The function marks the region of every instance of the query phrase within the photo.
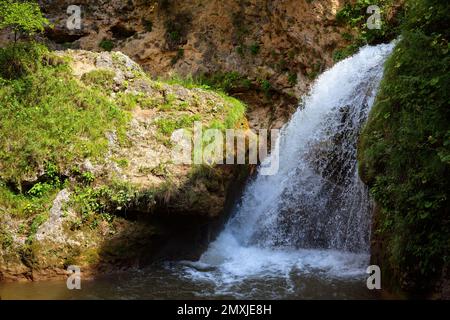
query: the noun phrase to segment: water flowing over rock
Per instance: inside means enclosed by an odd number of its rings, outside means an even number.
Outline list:
[[[356,147],[359,132],[367,118],[383,73],[383,64],[393,47],[391,43],[373,47],[365,47],[358,54],[339,63],[319,77],[309,95],[304,98],[301,105],[290,121],[283,129],[276,146],[279,151],[280,172],[271,176],[257,175],[245,190],[241,203],[235,210],[235,214],[217,240],[211,244],[209,249],[188,273],[189,277],[214,279],[218,285],[263,276],[290,278],[289,274],[296,272],[303,274],[312,272],[334,277],[351,277],[364,274],[369,262],[370,221],[372,204],[366,188],[360,180],[357,172]],[[213,265],[215,272],[199,272],[198,269],[209,270]],[[269,157],[261,166],[269,164]]]

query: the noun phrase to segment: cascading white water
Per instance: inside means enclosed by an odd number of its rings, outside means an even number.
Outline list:
[[[290,121],[283,129],[276,146],[279,150],[279,172],[272,176],[257,175],[248,185],[234,215],[217,240],[213,242],[198,262],[189,264],[185,270],[190,278],[212,281],[222,288],[246,278],[284,276],[288,287],[291,273],[315,273],[327,277],[350,277],[363,274],[368,264],[371,202],[365,187],[360,181],[357,171],[356,146],[360,130],[367,117],[383,72],[383,64],[393,47],[392,43],[372,47],[366,46],[357,54],[337,64],[318,78],[312,89]]]

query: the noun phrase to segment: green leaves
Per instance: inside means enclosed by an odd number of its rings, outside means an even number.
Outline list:
[[[355,53],[359,47],[369,44],[371,45],[390,41],[398,36],[399,32],[399,22],[403,13],[403,8],[395,5],[395,1],[389,0],[355,0],[357,1],[348,2],[337,12],[336,17],[337,22],[341,24],[346,25],[351,28],[353,35],[346,32],[342,34],[343,39],[351,42],[348,46],[335,52],[333,58],[335,62],[339,61]],[[380,8],[381,20],[381,29],[369,29],[367,25],[370,16],[367,12],[368,7],[375,5]]]
[[[410,0],[410,9],[401,39],[386,65],[384,77],[374,106],[368,122],[361,135],[359,153],[359,161],[361,176],[369,185],[374,198],[381,207],[379,219],[380,230],[379,234],[386,249],[386,260],[380,261],[391,273],[389,278],[396,279],[405,290],[429,290],[444,264],[449,261],[450,243],[450,221],[448,211],[450,200],[448,178],[450,174],[450,110],[448,106],[450,99],[450,59],[447,49],[449,40],[445,33],[450,7],[437,0]],[[434,7],[430,16],[428,7]]]
[[[0,29],[11,28],[15,35],[15,40],[17,40],[18,33],[23,33],[30,36],[38,32],[42,32],[46,26],[50,26],[50,22],[42,15],[39,6],[36,2],[28,1],[23,2],[8,0],[0,0]]]

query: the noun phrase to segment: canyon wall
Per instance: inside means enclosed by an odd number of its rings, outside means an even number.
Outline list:
[[[81,8],[81,30],[68,30],[66,25],[69,15],[66,8],[73,3],[69,0],[40,1],[44,11],[56,27],[46,35],[60,45],[89,50],[103,50],[101,46],[123,52],[143,66],[153,77],[167,77],[174,74],[184,76],[213,75],[235,73],[248,80],[247,85],[235,85],[232,92],[250,105],[249,119],[253,127],[280,127],[296,108],[299,98],[306,93],[309,85],[314,78],[333,63],[333,51],[347,44],[341,35],[345,30],[334,21],[336,13],[343,0],[293,0],[283,1],[253,0],[245,1],[193,0],[175,1],[171,0],[147,1],[140,0],[126,1],[78,1]]]

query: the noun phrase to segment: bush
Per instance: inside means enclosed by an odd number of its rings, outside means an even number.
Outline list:
[[[48,50],[42,45],[34,43],[20,43],[13,46],[8,46],[5,48],[0,48],[0,77],[10,80],[18,78],[28,73],[36,72],[38,68],[42,63],[46,54],[48,54]]]
[[[37,3],[33,1],[24,1],[0,0],[0,29],[9,28],[14,32],[14,43],[18,40],[21,35],[30,36],[38,32],[42,32],[46,26],[50,26],[49,21],[43,16]]]
[[[356,53],[360,47],[368,44],[372,45],[390,41],[396,38],[400,32],[400,26],[404,13],[401,7],[393,0],[359,0],[352,2],[346,2],[342,9],[337,12],[336,19],[338,23],[349,26],[355,35],[345,32],[341,35],[344,39],[351,42],[348,46],[335,52],[333,56],[335,62],[343,59]],[[372,5],[377,5],[381,11],[381,29],[369,29],[366,23],[370,16],[367,12],[367,8]]]
[[[109,39],[104,39],[100,42],[99,47],[106,51],[112,51],[112,50],[114,47],[115,46],[113,41]]]
[[[257,43],[255,43],[250,46],[250,51],[252,55],[257,55],[260,51],[260,45]]]
[[[410,292],[423,293],[433,289],[435,281],[441,274],[442,268],[450,265],[450,221],[449,217],[450,199],[448,180],[450,176],[450,110],[448,106],[450,99],[450,80],[449,29],[448,18],[450,11],[446,1],[430,0],[415,0],[410,3],[402,37],[386,64],[385,73],[376,102],[361,137],[359,152],[360,173],[364,181],[368,184],[375,199],[381,208],[377,218],[379,227],[374,234],[384,242],[386,258],[376,261],[384,270],[390,287],[399,287]]]

